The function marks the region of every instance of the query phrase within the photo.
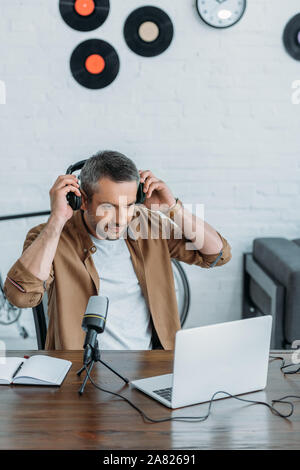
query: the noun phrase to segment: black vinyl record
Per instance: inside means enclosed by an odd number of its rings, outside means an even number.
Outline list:
[[[284,30],[283,37],[283,42],[286,50],[295,60],[300,60],[300,13],[289,20]]]
[[[90,39],[79,44],[74,50],[71,56],[70,63],[71,71],[73,76],[78,83],[87,88],[94,89],[104,88],[110,84],[116,77],[118,75],[120,64],[118,55],[115,49],[108,43],[102,40],[96,39]]]
[[[174,30],[172,22],[169,16],[162,9],[152,6],[144,6],[133,11],[126,20],[124,27],[124,34],[125,40],[130,49],[139,55],[146,57],[152,57],[160,54],[166,50],[172,41]]]
[[[59,0],[59,9],[62,17],[67,24],[72,28],[79,31],[90,31],[95,29],[102,25],[106,19],[109,13],[110,5],[109,0]]]

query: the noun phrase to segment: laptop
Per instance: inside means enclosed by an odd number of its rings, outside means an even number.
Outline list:
[[[235,395],[258,391],[266,388],[272,325],[272,315],[258,317],[233,321],[205,326],[180,330],[176,332],[173,368],[173,373],[130,381],[131,385],[166,406],[173,409],[204,402],[210,401],[215,392],[222,391]],[[223,393],[217,395],[214,399],[229,398]]]

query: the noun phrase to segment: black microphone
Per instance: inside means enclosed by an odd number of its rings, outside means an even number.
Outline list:
[[[85,366],[91,361],[92,357],[92,351],[95,346],[97,339],[97,334],[104,332],[108,308],[109,301],[108,297],[104,296],[90,296],[87,307],[82,322],[82,327],[85,332],[86,330],[86,336],[84,344],[84,358],[83,362]]]

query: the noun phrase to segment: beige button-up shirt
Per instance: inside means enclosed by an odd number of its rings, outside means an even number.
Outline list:
[[[85,334],[81,327],[82,320],[90,295],[101,295],[101,282],[94,264],[92,254],[96,249],[91,239],[83,217],[83,210],[77,210],[65,224],[60,237],[48,280],[42,281],[25,268],[19,258],[8,272],[4,287],[5,294],[11,303],[21,308],[33,307],[39,304],[46,289],[48,296],[48,312],[49,321],[45,349],[50,350],[60,349],[67,350],[83,349]],[[124,237],[130,253],[134,269],[151,316],[153,331],[153,347],[168,349],[174,349],[176,333],[181,327],[177,303],[171,258],[174,258],[182,262],[207,269],[218,258],[214,266],[223,265],[231,259],[231,247],[225,238],[217,231],[224,245],[221,253],[206,255],[195,249],[186,249],[186,243],[190,241],[185,238],[178,226],[158,212],[148,210],[145,206],[136,206],[137,210],[128,227],[127,236]],[[43,229],[46,222],[29,229],[23,247],[23,251],[31,244]],[[138,220],[138,226],[131,223]],[[151,232],[157,234],[151,238]],[[149,236],[144,237],[145,230]]]

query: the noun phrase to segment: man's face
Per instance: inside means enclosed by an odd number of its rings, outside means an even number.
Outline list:
[[[83,202],[81,207],[84,211],[85,220],[92,234],[96,237],[100,239],[116,240],[122,236],[131,220],[134,214],[137,190],[137,181],[115,182],[108,178],[101,178],[98,182],[98,191],[94,194],[91,202],[87,203],[86,199],[83,194]]]

